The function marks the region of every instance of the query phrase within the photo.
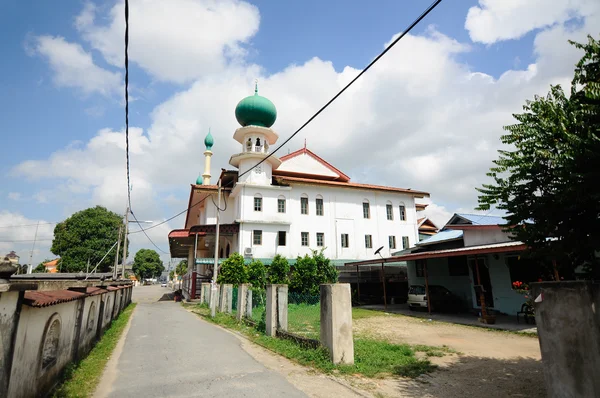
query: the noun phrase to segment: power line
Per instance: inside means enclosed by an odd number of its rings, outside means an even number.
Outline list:
[[[166,254],[170,254],[169,253],[163,250],[157,245],[156,245],[146,232],[142,227],[140,223],[137,219],[134,213],[130,209],[130,212],[136,222],[141,229],[141,230],[150,242],[160,251]],[[127,237],[124,238],[127,239]]]
[[[38,241],[51,241],[55,238],[37,238],[39,239],[20,240],[0,240],[0,243],[22,243]]]
[[[51,225],[58,224],[58,222],[45,222],[47,223],[31,224],[24,224],[10,225],[0,226],[0,228],[9,228],[28,227],[34,226],[41,225],[39,226],[46,225]]]
[[[243,176],[251,171],[260,165],[284,146],[321,113],[365,73],[380,59],[395,45],[404,37],[436,7],[440,4],[442,0],[435,0],[432,4],[411,23],[402,33],[373,60],[353,79],[341,90],[312,116],[299,128],[278,147],[255,165],[244,172],[238,175],[238,178]],[[195,203],[173,216],[160,223],[144,229],[140,227],[142,229],[131,233],[145,232],[145,231],[159,226],[181,215],[206,200],[208,196]],[[234,180],[231,180],[225,187],[228,185],[233,184]]]
[[[273,151],[255,165],[255,166],[240,174],[238,178],[243,176],[251,171],[256,167],[260,165],[277,152],[293,138],[332,103],[366,72],[380,59],[396,44],[407,34],[439,4],[440,4],[442,0],[435,0],[429,7],[406,28],[401,34],[372,61],[353,79],[340,91],[311,117],[288,138]]]

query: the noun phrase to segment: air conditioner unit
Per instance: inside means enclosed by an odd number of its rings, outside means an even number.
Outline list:
[[[244,256],[247,257],[252,257],[253,253],[253,248],[251,247],[246,247],[244,250]]]

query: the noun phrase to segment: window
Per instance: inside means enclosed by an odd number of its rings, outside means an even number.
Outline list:
[[[308,197],[301,197],[301,214],[308,214]]]
[[[316,234],[317,244],[318,247],[323,247],[324,245],[324,233],[320,233],[320,232]]]
[[[324,213],[323,208],[323,199],[321,198],[317,198],[316,201],[316,215],[319,216],[323,216]]]
[[[286,203],[285,198],[279,198],[278,201],[278,213],[285,213],[286,211]]]
[[[278,246],[286,246],[286,231],[278,231],[278,243],[277,241]]]
[[[61,323],[58,318],[58,314],[54,314],[50,319],[45,334],[43,342],[42,351],[42,369],[46,369],[55,364],[56,363],[59,343],[61,330]]]
[[[387,220],[393,220],[393,208],[391,204],[386,204],[386,208]]]
[[[415,265],[416,276],[419,277],[424,277],[425,275],[425,264],[424,260],[416,260]]]
[[[370,248],[372,248],[372,235],[365,235],[365,247],[369,249]]]
[[[348,248],[349,246],[349,235],[347,234],[341,234],[341,247],[344,248]]]
[[[367,201],[363,202],[363,218],[368,219],[370,218],[370,207],[369,202],[365,202]]]
[[[467,256],[457,256],[453,257],[448,257],[448,270],[450,276],[469,276],[469,272],[467,260]]]
[[[402,239],[402,243],[403,249],[405,249],[409,248],[409,237],[407,236],[403,236]]]
[[[399,216],[401,221],[405,221],[406,219],[406,210],[404,205],[400,205],[399,208]]]
[[[254,197],[254,211],[262,211],[262,197]]]
[[[253,244],[256,245],[262,245],[262,230],[254,230],[253,233]]]
[[[304,246],[308,246],[309,244],[309,233],[307,232],[301,232],[301,245]]]
[[[388,238],[389,248],[392,249],[396,249],[396,237],[394,236],[389,236]]]

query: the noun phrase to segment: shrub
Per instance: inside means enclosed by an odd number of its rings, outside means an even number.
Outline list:
[[[267,271],[265,265],[259,260],[253,260],[248,266],[247,270],[248,278],[248,282],[252,284],[252,287],[260,289],[265,289],[266,285],[266,275]]]
[[[236,286],[239,284],[248,282],[248,274],[247,269],[244,263],[244,258],[238,253],[233,253],[230,257],[223,262],[218,276],[217,282],[221,284],[232,284]]]
[[[269,269],[267,280],[268,284],[288,284],[289,280],[290,267],[287,259],[278,254],[274,257]]]

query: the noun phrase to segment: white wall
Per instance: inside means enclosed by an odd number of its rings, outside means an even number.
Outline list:
[[[500,227],[496,228],[474,229],[465,229],[463,232],[463,240],[465,246],[473,246],[497,243],[507,242],[511,241],[508,234],[502,231]]]

